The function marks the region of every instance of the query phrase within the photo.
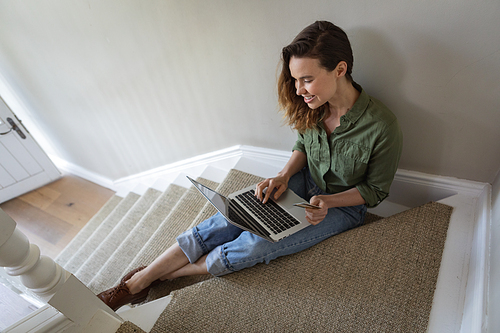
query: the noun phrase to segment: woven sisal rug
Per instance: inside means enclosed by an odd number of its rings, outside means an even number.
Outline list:
[[[145,331],[131,322],[129,321],[125,321],[119,328],[116,332],[117,333],[145,333]]]
[[[162,314],[151,332],[422,332],[426,331],[452,207],[437,203],[431,203],[363,226],[333,237],[305,251],[275,260],[268,265],[263,264],[219,278],[212,278],[173,292],[171,303]]]

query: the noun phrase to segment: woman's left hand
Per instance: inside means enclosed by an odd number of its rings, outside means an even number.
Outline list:
[[[328,212],[328,208],[325,201],[322,198],[322,196],[315,196],[310,199],[310,204],[313,205],[321,207],[320,209],[313,209],[307,208],[305,209],[306,213],[306,218],[309,223],[313,225],[316,225],[322,221],[326,216]]]

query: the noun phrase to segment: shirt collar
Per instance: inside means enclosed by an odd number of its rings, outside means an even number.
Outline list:
[[[345,115],[341,117],[341,121],[340,126],[335,129],[333,132],[339,134],[348,130],[352,127],[363,114],[367,108],[370,101],[370,96],[358,84],[353,82],[354,87],[359,91],[360,91],[360,95],[356,101],[353,106]],[[319,134],[326,136],[326,131],[322,121],[318,125],[320,129]]]
[[[370,98],[368,94],[359,86],[361,89],[360,95],[353,106],[344,116],[348,121],[352,123],[356,123],[359,118],[360,118],[367,108],[370,101]]]

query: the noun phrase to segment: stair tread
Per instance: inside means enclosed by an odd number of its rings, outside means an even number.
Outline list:
[[[231,169],[225,178],[215,190],[219,193],[226,196],[236,191],[257,183],[263,180],[263,178],[244,172],[235,169]],[[211,275],[205,275],[201,276],[197,276],[175,279],[158,285],[151,290],[148,297],[148,301],[150,301],[169,295],[171,291],[180,289],[187,286],[209,279]],[[193,227],[216,213],[216,210],[208,201],[203,208],[193,221],[189,228]],[[204,197],[203,200],[207,200]]]
[[[153,206],[156,201],[161,194],[161,192],[155,189],[149,188],[145,192],[136,202],[132,208],[127,213],[113,228],[98,246],[93,251],[87,258],[85,262],[79,268],[75,275],[82,283],[87,284],[92,280],[95,275],[105,263],[131,231],[147,213],[149,209]]]
[[[215,209],[198,191],[193,185],[188,189],[171,183],[165,192],[159,194],[153,189],[147,190],[157,194],[156,198],[147,211],[144,207],[134,211],[146,199],[132,192],[119,202],[122,209],[128,204],[129,207],[125,213],[119,214],[117,206],[95,230],[103,235],[91,235],[68,263],[68,270],[76,268],[80,257],[87,257],[86,261],[80,262],[75,275],[80,279],[95,293],[108,289],[117,283],[128,271],[137,267],[149,264],[175,242],[178,235],[216,213]],[[217,189],[220,194],[227,195],[246,186],[259,182],[263,178],[233,169],[227,175],[220,184],[202,177],[197,178],[199,182],[211,188]],[[137,220],[136,225],[131,222]]]
[[[113,228],[126,214],[133,206],[140,196],[136,193],[130,192],[116,207],[111,213],[96,229],[85,242],[64,266],[65,269],[74,274],[91,254],[95,248],[99,245],[106,236]]]
[[[117,333],[147,333],[139,327],[133,323],[129,321],[124,321],[116,332]]]
[[[108,289],[121,277],[123,270],[124,263],[130,263],[158,227],[167,217],[177,203],[187,190],[186,188],[171,183],[162,195],[158,199],[141,221],[137,224],[109,258],[87,286],[95,293]]]
[[[122,200],[123,198],[114,194],[104,205],[85,225],[60,253],[55,260],[60,266],[65,266],[72,257],[85,242],[105,219],[109,216],[116,207]]]
[[[125,274],[126,272],[141,266],[148,265],[174,243],[178,235],[188,229],[192,222],[205,205],[206,200],[198,191],[194,186],[191,186],[168,217],[158,228],[128,267],[121,273]],[[197,180],[201,183],[212,188],[216,188],[219,184],[199,177]]]

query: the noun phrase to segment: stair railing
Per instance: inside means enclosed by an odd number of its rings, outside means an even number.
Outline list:
[[[30,243],[27,237],[16,227],[16,223],[10,216],[0,209],[0,266],[5,267],[8,274],[12,276],[19,276],[22,284],[31,290],[43,301],[46,302],[52,297],[68,278],[71,275],[50,258],[44,255],[40,255],[40,250],[38,246]]]
[[[12,276],[19,276],[22,284],[28,288],[44,302],[51,304],[41,308],[24,320],[8,328],[6,332],[25,332],[34,330],[41,333],[56,332],[63,330],[68,333],[82,333],[92,332],[98,322],[101,332],[115,332],[123,320],[107,306],[102,302],[84,285],[75,277],[50,258],[44,255],[40,255],[40,250],[38,246],[30,243],[26,235],[18,229],[16,222],[0,208],[0,267],[5,267],[8,274]]]

